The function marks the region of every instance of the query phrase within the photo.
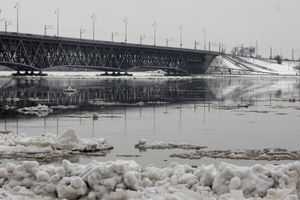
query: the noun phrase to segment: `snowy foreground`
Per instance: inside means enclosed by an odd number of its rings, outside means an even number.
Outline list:
[[[257,199],[272,200],[296,200],[300,192],[300,162],[277,166],[273,165],[255,165],[251,167],[243,167],[222,163],[217,168],[213,165],[201,166],[195,168],[188,165],[182,165],[173,163],[164,168],[148,167],[143,169],[134,161],[120,161],[98,162],[94,161],[86,165],[73,164],[66,160],[64,160],[61,165],[39,165],[39,163],[34,161],[26,161],[21,164],[16,165],[9,163],[0,169],[0,199],[22,199],[82,199],[91,200],[95,199],[112,200],[144,200],[148,199],[155,200],[212,200],[216,199],[225,200]]]

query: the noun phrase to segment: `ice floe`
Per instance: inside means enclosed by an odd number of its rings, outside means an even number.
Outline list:
[[[246,103],[248,104],[243,104],[231,105],[227,105],[215,106],[216,108],[224,110],[230,110],[244,108],[249,108],[249,107],[253,105],[251,104],[250,104]]]
[[[111,150],[113,147],[107,143],[107,140],[102,138],[94,138],[90,139],[84,138],[79,138],[73,129],[69,129],[61,135],[57,136],[52,134],[48,134],[39,136],[33,136],[31,137],[24,134],[17,135],[11,134],[0,134],[0,157],[5,158],[35,158],[40,159],[56,157],[63,157],[81,154],[86,154],[93,153],[93,155],[103,155],[103,151]],[[99,154],[96,153],[99,152]]]
[[[50,106],[50,109],[54,109],[52,110],[56,109],[60,110],[75,109],[79,107],[75,105],[67,105],[69,106],[61,105],[58,105],[54,106]]]
[[[53,112],[53,109],[50,108],[46,105],[37,104],[39,105],[32,107],[26,107],[17,109],[17,112],[21,113],[26,114],[36,115],[40,117],[45,116],[49,115],[48,114]]]
[[[254,160],[299,160],[300,158],[300,150],[290,150],[279,148],[267,148],[269,149],[257,150],[259,149],[249,150],[211,150],[209,151],[201,150],[194,152],[189,152],[177,154],[175,154],[169,155],[172,157],[176,157],[186,159],[200,159],[204,157],[216,158],[225,159],[233,159]]]
[[[205,165],[194,167],[184,164],[171,163],[166,167],[162,168],[152,167],[141,168],[135,161],[122,161],[122,160],[103,162],[98,162],[94,161],[88,164],[73,164],[65,159],[60,165],[41,165],[35,161],[27,161],[17,165],[8,163],[0,168],[0,198],[5,199],[9,198],[14,200],[19,199],[37,199],[38,196],[42,199],[70,199],[93,200],[99,199],[104,200],[200,200],[242,200],[246,199],[251,200],[296,200],[300,192],[300,162],[297,162],[284,165],[262,165],[258,164],[248,167],[243,167],[225,163],[222,163],[217,167],[213,165]]]
[[[198,149],[208,148],[204,146],[202,146],[189,144],[187,143],[177,144],[169,142],[168,143],[161,141],[159,141],[151,143],[146,143],[148,142],[144,139],[141,139],[135,146],[135,148],[139,149],[141,151],[145,151],[148,149],[187,149],[193,149],[200,150]]]

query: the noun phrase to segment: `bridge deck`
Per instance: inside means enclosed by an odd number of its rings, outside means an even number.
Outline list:
[[[217,55],[221,54],[219,52],[211,51],[199,50],[184,48],[169,47],[149,45],[143,44],[128,43],[122,42],[115,42],[98,40],[84,39],[66,37],[46,36],[42,35],[25,33],[7,32],[0,31],[0,38],[4,37],[3,38],[7,37],[17,39],[41,40],[42,40],[46,42],[62,42],[75,43],[79,43],[87,45],[99,45],[104,46],[123,47],[140,48],[144,49],[155,50],[159,50],[176,52],[193,53],[197,53],[204,54]]]
[[[219,56],[219,52],[206,51],[183,48],[167,47],[150,45],[119,42],[114,42],[73,38],[49,36],[22,33],[8,32],[0,32],[0,64],[18,71],[31,71],[42,70],[46,68],[65,66],[72,67],[93,68],[100,71],[127,71],[139,67],[144,67],[156,69],[161,69],[171,73],[190,74],[202,74],[206,72],[206,69],[214,57]]]

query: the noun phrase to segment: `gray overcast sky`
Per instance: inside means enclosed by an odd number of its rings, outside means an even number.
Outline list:
[[[202,41],[201,48],[203,47],[203,38],[202,29],[207,28],[207,41],[219,42],[223,41],[227,48],[227,52],[235,45],[243,43],[246,46],[255,45],[255,41],[258,40],[259,52],[267,56],[269,51],[269,47],[273,47],[276,54],[280,54],[280,49],[285,56],[291,57],[292,48],[296,48],[296,56],[300,57],[300,27],[299,23],[300,15],[300,0],[80,0],[18,0],[21,6],[20,15],[20,32],[25,32],[43,34],[43,24],[49,24],[56,25],[56,17],[54,12],[57,7],[61,9],[60,31],[62,36],[79,37],[79,30],[82,25],[88,30],[84,35],[85,38],[92,38],[92,23],[91,16],[93,12],[97,15],[96,26],[96,39],[105,40],[111,40],[111,32],[120,32],[121,35],[115,40],[119,41],[124,40],[124,26],[123,21],[126,16],[129,22],[128,29],[128,42],[139,42],[139,35],[148,35],[144,43],[152,44],[153,29],[152,25],[155,20],[158,25],[157,32],[159,45],[165,45],[165,38],[172,38],[171,46],[179,46],[179,32],[178,28],[181,23],[184,27],[183,34],[183,46],[192,49],[194,40]],[[11,0],[0,0],[0,8],[2,11],[0,18],[4,17],[13,21],[13,25],[9,26],[9,31],[16,31],[16,10],[14,7],[17,1]],[[54,29],[48,31],[49,35],[54,35],[57,31]],[[1,21],[0,30],[4,30],[4,23]]]

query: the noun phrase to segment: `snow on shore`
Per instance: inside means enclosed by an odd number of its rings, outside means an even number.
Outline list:
[[[16,165],[9,163],[0,168],[0,198],[16,200],[19,199],[38,199],[39,196],[43,199],[70,199],[93,200],[99,199],[106,200],[202,200],[240,200],[245,199],[252,200],[256,199],[271,200],[297,200],[300,193],[300,162],[297,162],[284,165],[256,165],[249,167],[244,167],[223,163],[216,167],[213,165],[203,165],[196,168],[188,165],[181,165],[176,163],[172,163],[165,168],[147,167],[143,169],[134,161],[119,161],[98,162],[94,161],[85,165],[73,164],[66,160],[59,165],[41,165],[37,162],[33,161],[26,161],[21,164]]]
[[[41,158],[61,157],[79,154],[85,153],[96,152],[100,152],[106,150],[110,150],[114,148],[107,143],[106,139],[100,138],[87,139],[78,137],[73,129],[69,129],[64,133],[60,136],[56,136],[52,134],[48,134],[39,136],[33,136],[31,137],[24,134],[19,135],[7,134],[0,134],[0,157],[5,158],[15,158],[19,157],[24,158]]]
[[[300,62],[298,61],[285,61],[281,64],[277,64],[274,60],[262,59],[243,57],[220,56],[219,56],[213,61],[212,66],[217,68],[227,70],[223,72],[227,74],[230,69],[233,74],[237,73],[238,74],[257,74],[255,73],[269,75],[267,74],[274,75],[299,75],[300,73],[299,69],[295,68],[300,66]]]

